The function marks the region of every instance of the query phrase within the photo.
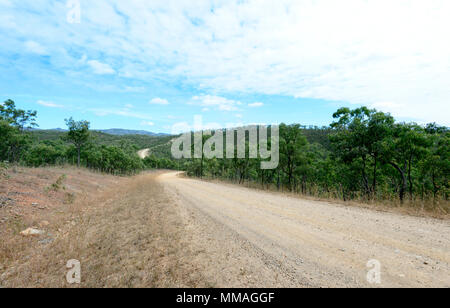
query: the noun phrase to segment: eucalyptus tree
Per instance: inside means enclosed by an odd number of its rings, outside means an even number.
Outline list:
[[[330,138],[335,156],[341,159],[343,163],[352,165],[360,170],[364,192],[367,196],[376,194],[377,178],[377,171],[380,163],[385,162],[385,141],[391,134],[394,123],[394,119],[390,114],[386,114],[366,107],[362,107],[352,110],[345,108],[339,109],[332,117],[338,120],[331,124],[333,131]],[[369,175],[369,167],[372,170]]]
[[[89,129],[91,124],[87,121],[81,120],[83,121],[75,121],[72,117],[69,119],[65,119],[66,124],[69,130],[65,138],[66,140],[70,142],[76,147],[77,153],[77,166],[80,167],[80,159],[82,147],[88,142],[90,137],[90,133]]]
[[[0,104],[0,132],[2,141],[0,151],[1,159],[5,160],[6,159],[13,162],[19,161],[21,159],[22,155],[31,142],[30,137],[26,129],[30,129],[38,126],[36,123],[37,112],[29,110],[27,111],[17,108],[14,101],[10,100],[6,100],[3,104]]]
[[[286,174],[289,190],[293,191],[293,185],[295,173],[297,169],[304,165],[306,161],[305,153],[306,147],[308,143],[305,136],[303,134],[301,128],[299,124],[287,125],[283,123],[279,126],[280,132],[280,166],[284,173]]]

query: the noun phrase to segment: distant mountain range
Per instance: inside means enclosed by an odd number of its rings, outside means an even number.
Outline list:
[[[155,133],[147,131],[141,130],[132,130],[124,129],[112,128],[114,129],[96,130],[92,130],[94,131],[101,132],[107,134],[119,136],[132,135],[138,135],[153,136],[158,137],[165,136],[169,136],[169,134],[159,133]],[[51,131],[66,132],[67,130],[59,128],[54,128],[56,129],[48,129]]]
[[[170,134],[159,133],[155,133],[147,131],[141,130],[132,130],[122,129],[112,128],[114,129],[98,130],[95,131],[100,131],[100,132],[113,135],[117,135],[121,136],[126,135],[138,135],[157,136],[167,136]]]

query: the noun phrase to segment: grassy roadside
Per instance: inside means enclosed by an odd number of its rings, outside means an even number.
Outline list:
[[[190,262],[192,252],[183,238],[184,227],[175,207],[171,205],[171,200],[165,195],[162,187],[154,181],[156,173],[127,178],[123,178],[104,189],[72,203],[49,209],[34,221],[48,219],[49,226],[45,227],[46,235],[38,237],[24,237],[11,230],[3,235],[4,239],[0,246],[0,286],[5,287],[197,287],[206,286],[198,267]],[[80,260],[82,280],[81,285],[69,285],[66,280],[66,262],[72,259]],[[27,227],[25,223],[16,230]]]

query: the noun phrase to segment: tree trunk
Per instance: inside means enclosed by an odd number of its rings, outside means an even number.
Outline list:
[[[81,148],[79,145],[77,148],[77,166],[79,169],[80,165],[80,156]]]
[[[264,179],[265,172],[263,169],[261,172],[261,181],[262,189],[264,189],[265,185],[264,181],[265,177]]]
[[[302,180],[302,194],[306,195],[307,186],[307,182],[306,179],[307,181],[306,175],[303,175]]]
[[[439,192],[439,188],[436,182],[434,170],[433,169],[432,176],[433,192],[433,196],[434,202],[436,201],[438,190]]]
[[[289,184],[289,191],[293,192],[292,191],[292,172],[293,171],[289,170],[288,180]]]
[[[410,199],[412,202],[413,198],[413,189],[412,174],[411,176],[412,170],[412,158],[411,156],[408,162],[408,172],[409,190]]]
[[[392,162],[390,162],[390,163],[399,173],[401,177],[401,181],[402,181],[399,192],[399,196],[401,204],[405,203],[404,202],[404,197],[407,190],[407,178],[406,176],[407,162],[405,162],[403,169],[401,168],[396,164]]]
[[[277,179],[277,189],[279,192],[280,188],[280,170],[278,170]]]
[[[377,178],[377,158],[375,155],[374,159],[374,163],[373,178],[372,191],[373,197],[375,200],[376,194]]]
[[[362,173],[363,181],[364,185],[365,193],[368,199],[370,198],[370,193],[369,180],[366,173],[366,160],[367,159],[363,158],[363,166]]]

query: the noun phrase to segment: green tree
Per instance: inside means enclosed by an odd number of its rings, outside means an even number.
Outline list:
[[[424,159],[419,162],[422,182],[422,196],[427,185],[430,185],[434,200],[436,200],[437,196],[440,191],[444,191],[445,199],[448,200],[450,167],[450,132],[444,128],[433,125],[426,126],[426,128],[428,143],[425,150]]]
[[[18,128],[22,132],[26,128],[32,128],[38,126],[36,123],[37,112],[29,110],[27,111],[17,108],[14,101],[10,100],[6,100],[0,107],[0,120],[5,120],[11,124],[14,127]]]
[[[0,105],[0,140],[2,141],[0,147],[1,160],[8,160],[12,162],[19,161],[27,148],[31,142],[30,134],[24,129],[29,128],[36,127],[36,111],[27,111],[17,108],[13,100],[8,100]]]
[[[426,138],[423,129],[415,123],[408,124],[404,123],[394,124],[392,130],[392,135],[385,140],[384,155],[383,159],[396,170],[400,178],[399,197],[401,202],[405,200],[405,195],[408,190],[408,181],[409,183],[409,189],[411,200],[413,197],[413,182],[412,175],[413,165],[416,159],[419,159],[424,152],[423,148],[426,144]]]
[[[383,113],[366,107],[363,107],[352,110],[344,108],[339,109],[333,116],[337,121],[332,123],[333,133],[330,139],[332,143],[334,153],[338,157],[345,163],[352,164],[360,170],[364,192],[368,196],[376,194],[377,182],[377,173],[380,162],[384,160],[385,150],[383,146],[385,141],[391,134],[394,122],[394,118],[388,114]]]
[[[304,165],[306,159],[304,153],[305,148],[308,144],[306,139],[301,130],[299,124],[290,125],[280,124],[280,165],[282,169],[285,173],[287,177],[288,184],[289,190],[293,190],[294,175],[296,171],[300,166]]]
[[[77,166],[80,167],[81,150],[84,145],[89,141],[90,134],[89,130],[90,124],[88,121],[75,121],[72,117],[69,119],[65,119],[65,121],[69,131],[66,136],[66,140],[72,143],[76,147],[77,151]]]

